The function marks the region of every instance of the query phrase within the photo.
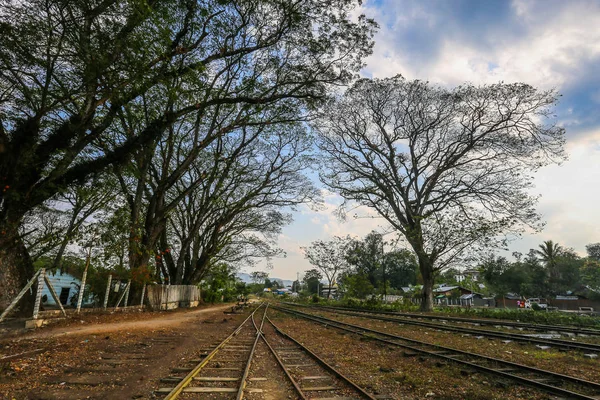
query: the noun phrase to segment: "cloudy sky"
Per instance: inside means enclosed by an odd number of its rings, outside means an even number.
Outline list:
[[[368,65],[362,72],[363,76],[381,78],[401,74],[409,79],[421,79],[451,87],[467,81],[474,83],[523,82],[542,88],[557,88],[562,95],[557,114],[560,122],[566,129],[569,160],[561,165],[546,167],[536,174],[535,193],[542,195],[537,207],[547,223],[544,231],[537,234],[528,234],[510,244],[511,251],[526,252],[543,241],[551,239],[584,255],[586,243],[600,242],[600,1],[596,0],[512,0],[366,0],[358,11],[374,18],[382,26],[376,37],[374,53],[367,61]],[[363,236],[374,229],[385,230],[384,222],[376,218],[349,219],[345,222],[339,221],[332,213],[341,200],[337,195],[325,193],[326,209],[315,212],[306,207],[294,214],[295,222],[285,229],[278,242],[287,253],[287,258],[274,260],[270,276],[288,279],[296,278],[296,273],[311,269],[300,248],[317,239],[328,239],[334,235]]]

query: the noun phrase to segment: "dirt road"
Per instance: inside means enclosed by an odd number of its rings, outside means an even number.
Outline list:
[[[0,339],[0,357],[24,353],[22,357],[0,364],[0,398],[5,399],[129,399],[154,398],[153,391],[160,386],[159,379],[169,375],[170,369],[185,359],[196,357],[198,350],[210,342],[222,340],[239,324],[241,316],[222,314],[232,305],[220,305],[191,310],[180,310],[168,312],[102,315],[83,315],[60,326],[42,328],[35,331]],[[40,349],[38,353],[25,353]]]

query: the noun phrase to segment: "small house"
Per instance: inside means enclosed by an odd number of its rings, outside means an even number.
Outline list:
[[[81,284],[81,279],[59,269],[55,271],[47,271],[46,276],[52,285],[60,301],[63,306],[73,305],[77,300],[77,298]],[[42,295],[42,301],[44,306],[57,306],[57,305],[53,297],[47,284],[44,284]],[[84,297],[83,305],[92,304],[90,299]]]

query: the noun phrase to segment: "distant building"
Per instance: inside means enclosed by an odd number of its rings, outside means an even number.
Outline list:
[[[327,285],[323,285],[321,288],[321,296],[324,297],[336,298],[338,294],[338,285],[334,283],[331,287],[331,288]]]
[[[454,276],[455,281],[460,283],[464,281],[468,278],[469,278],[474,282],[478,282],[480,279],[480,272],[476,270],[472,269],[467,269],[463,271],[462,271]]]

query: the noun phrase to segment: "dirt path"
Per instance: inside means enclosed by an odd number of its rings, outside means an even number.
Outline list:
[[[149,319],[129,321],[105,322],[87,326],[47,327],[19,336],[21,339],[38,339],[72,335],[99,334],[107,333],[117,331],[131,331],[147,329],[157,329],[164,327],[174,328],[182,324],[191,322],[195,320],[200,316],[217,311],[222,311],[231,308],[231,304],[227,304],[192,310],[174,313],[156,313]]]
[[[63,326],[48,327],[24,334],[0,339],[0,357],[25,353],[26,355],[0,364],[0,398],[47,400],[71,399],[155,399],[153,391],[161,387],[160,379],[169,376],[171,368],[178,366],[185,360],[198,358],[199,349],[205,348],[211,343],[217,343],[233,331],[247,313],[236,315],[222,314],[232,305],[217,305],[199,309],[149,313],[86,315],[63,322]]]

